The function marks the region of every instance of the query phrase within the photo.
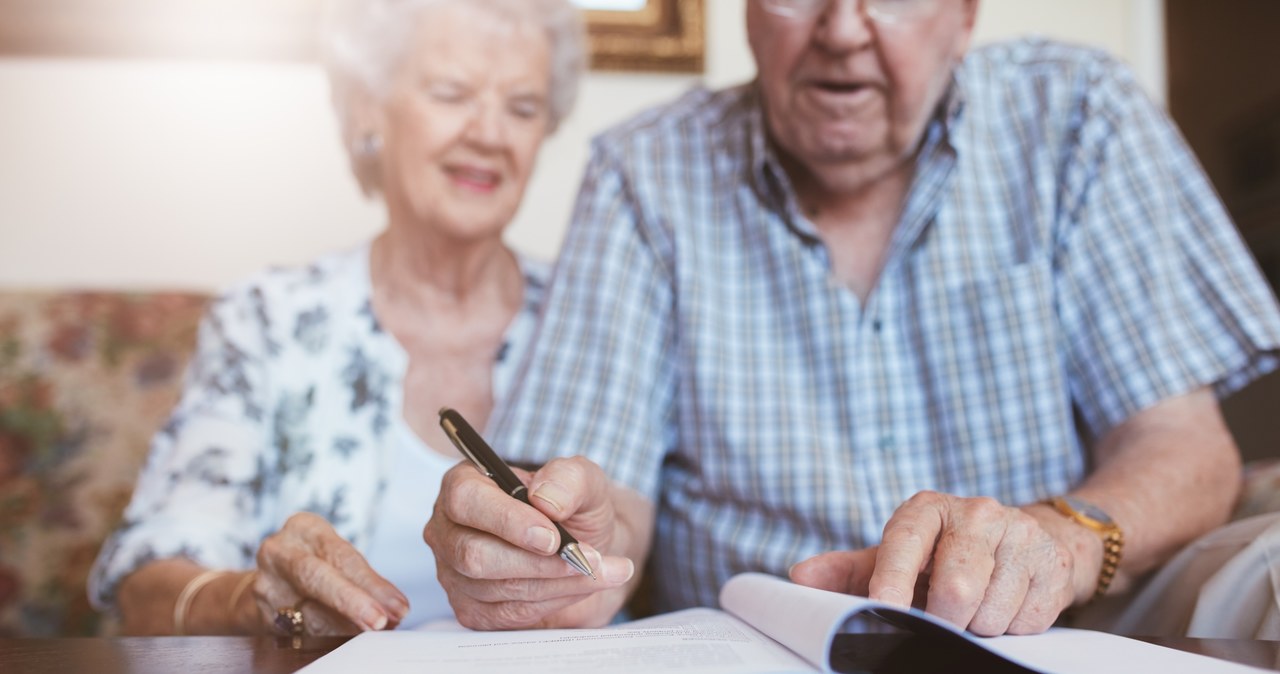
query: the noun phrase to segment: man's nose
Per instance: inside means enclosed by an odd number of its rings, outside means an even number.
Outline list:
[[[873,41],[875,33],[863,0],[830,0],[817,18],[814,35],[814,42],[825,50],[836,52],[856,50],[864,47]]]

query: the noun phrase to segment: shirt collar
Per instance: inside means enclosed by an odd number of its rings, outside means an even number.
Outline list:
[[[789,180],[782,168],[772,147],[763,110],[763,103],[758,80],[747,87],[746,94],[749,104],[745,106],[746,123],[748,131],[750,170],[752,180],[761,199],[768,205],[780,207],[784,204],[777,201],[790,191]]]
[[[784,220],[798,233],[814,242],[819,241],[819,233],[809,220],[800,211],[791,182],[780,161],[769,134],[758,79],[749,86],[747,95],[750,101],[746,114],[750,146],[750,166],[751,180],[759,199],[768,209],[784,215]]]
[[[967,101],[964,70],[958,65],[952,72],[950,82],[939,106],[938,112],[933,123],[940,124],[942,132],[941,140],[945,142],[954,150],[961,135],[959,131],[964,117],[964,112],[967,106]]]

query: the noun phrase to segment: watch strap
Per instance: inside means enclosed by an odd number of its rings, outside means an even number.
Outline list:
[[[1105,520],[1095,518],[1078,509],[1066,498],[1059,496],[1043,501],[1068,518],[1100,535],[1103,546],[1103,557],[1098,579],[1093,598],[1095,599],[1105,594],[1114,579],[1123,555],[1124,539],[1122,530],[1107,515]],[[1101,513],[1101,509],[1092,504],[1087,504],[1095,511]]]

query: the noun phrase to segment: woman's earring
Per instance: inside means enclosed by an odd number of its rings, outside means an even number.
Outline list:
[[[370,133],[361,137],[355,144],[354,150],[356,155],[363,158],[371,158],[377,155],[380,151],[382,147],[382,139],[378,134]]]

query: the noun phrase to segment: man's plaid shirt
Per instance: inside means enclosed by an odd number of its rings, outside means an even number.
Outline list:
[[[790,565],[822,551],[875,545],[894,508],[919,490],[990,496],[1013,506],[1068,491],[1088,470],[1087,445],[1137,411],[1210,383],[1223,395],[1275,366],[1280,324],[1274,298],[1195,160],[1164,113],[1148,101],[1125,68],[1096,52],[1036,41],[986,47],[969,55],[922,143],[914,183],[876,286],[864,304],[832,276],[828,250],[800,209],[768,142],[755,87],[695,92],[599,137],[524,376],[494,426],[494,446],[515,458],[534,461],[581,452],[660,505],[651,566],[658,609],[715,604],[718,589],[732,574],[753,569],[783,575]]]

